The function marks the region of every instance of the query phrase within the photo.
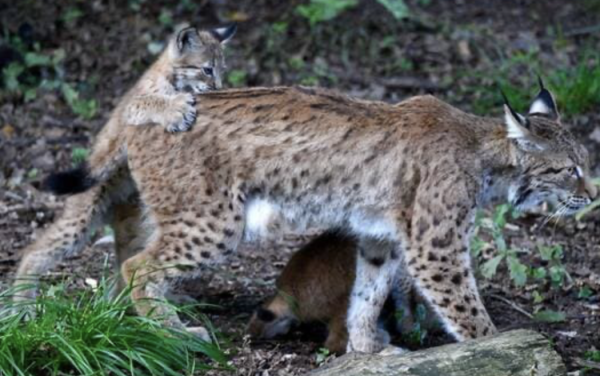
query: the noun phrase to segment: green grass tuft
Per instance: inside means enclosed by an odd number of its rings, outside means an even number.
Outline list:
[[[0,374],[4,376],[54,376],[71,374],[84,375],[116,375],[120,376],[143,375],[191,375],[204,369],[219,367],[225,367],[226,357],[217,345],[205,342],[185,332],[165,328],[158,319],[129,315],[133,308],[126,291],[115,297],[111,297],[112,284],[103,279],[94,291],[83,291],[68,295],[63,285],[44,288],[36,301],[18,306],[11,304],[11,296],[19,292],[11,291],[0,294],[0,303],[3,307],[0,311]],[[29,311],[36,312],[35,318],[30,318]]]

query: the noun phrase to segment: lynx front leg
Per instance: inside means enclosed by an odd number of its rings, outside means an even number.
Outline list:
[[[181,132],[189,130],[196,120],[197,114],[194,95],[190,93],[177,93],[179,94],[169,96],[149,95],[132,98],[130,103],[126,107],[124,112],[125,122],[135,125],[142,125],[153,122],[163,125],[167,131],[172,133]]]
[[[372,353],[380,351],[387,345],[386,340],[390,339],[378,327],[378,319],[384,303],[389,294],[397,272],[401,263],[401,255],[400,248],[398,243],[380,241],[370,238],[362,238],[359,242],[359,252],[357,259],[356,280],[352,291],[347,319],[349,338],[347,352],[354,351]]]
[[[450,190],[441,183],[436,185],[443,194],[436,195],[423,189],[417,196],[412,224],[411,247],[407,252],[407,268],[410,275],[414,278],[416,287],[429,302],[431,306],[441,319],[445,329],[459,341],[494,334],[496,330],[480,298],[472,269],[469,251],[469,231],[471,227],[475,206],[466,185],[455,184]],[[421,196],[438,197],[437,200],[427,200]]]

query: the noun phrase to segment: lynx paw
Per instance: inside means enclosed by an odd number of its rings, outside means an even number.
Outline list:
[[[174,121],[166,126],[167,131],[171,133],[181,132],[188,131],[196,121],[197,113],[195,106],[196,102],[194,96],[190,94],[185,94],[187,95],[182,95],[181,103],[176,103],[174,108],[180,108]]]
[[[212,337],[211,339],[210,333],[203,327],[199,326],[197,327],[191,327],[187,328],[187,331],[202,340],[208,342],[212,342]]]
[[[403,355],[409,352],[410,351],[401,347],[391,345],[387,345],[379,354],[385,356],[394,356]]]
[[[355,338],[348,341],[347,348],[347,353],[352,352],[375,353],[380,352],[387,345],[374,338],[370,338],[365,336],[360,338]]]

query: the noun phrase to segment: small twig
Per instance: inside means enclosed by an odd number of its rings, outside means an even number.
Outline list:
[[[515,303],[505,298],[495,294],[489,294],[490,297],[503,302],[508,305],[516,311],[529,318],[529,319],[533,319],[533,315]]]
[[[581,366],[592,369],[599,370],[600,370],[600,363],[598,362],[591,361],[582,359],[580,358],[576,358],[575,361],[575,363]]]
[[[592,25],[590,26],[584,27],[572,30],[565,33],[565,36],[569,37],[578,36],[586,34],[590,34],[598,32],[600,32],[600,25]]]

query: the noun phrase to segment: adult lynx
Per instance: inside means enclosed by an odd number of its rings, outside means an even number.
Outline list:
[[[407,272],[449,332],[458,340],[488,335],[497,332],[480,299],[471,267],[468,245],[475,209],[499,198],[508,200],[521,210],[547,200],[558,202],[568,215],[588,204],[597,194],[588,177],[588,154],[582,145],[561,125],[551,94],[543,87],[526,117],[517,114],[506,104],[504,119],[483,118],[467,114],[430,96],[415,97],[394,106],[383,103],[355,100],[326,91],[302,88],[259,88],[205,93],[197,97],[198,118],[189,133],[172,135],[156,127],[128,127],[123,142],[131,175],[135,181],[154,230],[145,250],[124,262],[122,272],[128,281],[135,279],[132,297],[140,314],[154,313],[166,318],[167,324],[184,327],[177,316],[161,305],[153,305],[154,299],[162,299],[174,280],[199,274],[202,265],[219,262],[236,250],[245,232],[261,230],[273,219],[285,219],[299,227],[340,228],[359,237],[356,276],[347,317],[349,337],[348,351],[374,352],[383,348],[377,337],[377,319],[397,272]],[[32,251],[22,261],[30,266],[44,259],[44,250]],[[192,332],[205,333],[204,328],[190,328]]]

